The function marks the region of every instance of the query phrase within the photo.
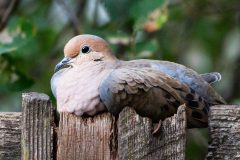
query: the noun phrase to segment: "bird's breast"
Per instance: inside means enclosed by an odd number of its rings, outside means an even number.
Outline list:
[[[106,67],[105,63],[101,62],[91,62],[89,63],[85,63],[74,67],[63,73],[62,74],[57,83],[56,92],[58,109],[59,111],[74,112],[78,115],[86,114],[90,113],[91,115],[98,111],[98,108],[97,108],[100,103],[99,93],[98,89],[101,82],[104,77],[110,72]]]

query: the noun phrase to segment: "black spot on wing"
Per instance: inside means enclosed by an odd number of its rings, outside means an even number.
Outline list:
[[[170,94],[167,94],[166,93],[165,98],[170,99],[171,97],[171,95]]]
[[[188,101],[188,103],[189,107],[196,108],[200,107],[199,106],[197,101],[193,101],[192,100]]]
[[[205,107],[203,107],[207,109],[208,112],[209,110],[209,105],[205,100],[204,103]]]
[[[169,105],[170,104],[177,109],[180,105],[180,102],[176,100],[174,101],[168,101]]]
[[[195,89],[194,91],[191,87],[190,90],[190,92],[193,94],[195,94]]]
[[[202,114],[196,111],[192,111],[192,116],[193,118],[202,119]]]
[[[180,106],[180,102],[176,100],[175,100],[174,104],[179,107]]]
[[[208,112],[207,107],[205,107],[201,110],[206,114],[208,114]]]
[[[194,98],[195,97],[191,94],[187,94],[186,97],[187,100],[193,100]]]
[[[165,111],[169,111],[169,106],[165,104],[163,107],[165,110]]]

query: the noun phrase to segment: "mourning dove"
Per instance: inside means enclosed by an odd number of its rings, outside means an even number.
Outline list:
[[[162,120],[176,113],[178,107],[183,104],[186,104],[187,121],[188,127],[207,127],[209,106],[219,104],[225,104],[224,99],[212,88],[210,84],[220,80],[222,76],[216,72],[204,74],[200,74],[180,64],[166,61],[152,60],[145,59],[126,61],[118,60],[113,54],[107,42],[102,38],[92,35],[79,35],[69,40],[64,49],[65,58],[55,66],[55,73],[51,80],[51,89],[57,100],[57,108],[59,112],[67,112],[82,116],[83,114],[92,116],[103,111],[108,111],[116,115],[126,106],[133,107],[141,116],[145,116],[151,118],[155,122]]]

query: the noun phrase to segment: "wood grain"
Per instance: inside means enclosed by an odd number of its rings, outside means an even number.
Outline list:
[[[169,160],[173,159],[184,160],[185,158],[186,134],[186,115],[185,111],[184,106],[180,106],[177,113],[173,116],[166,119],[162,122],[160,133],[157,135],[152,135],[153,129],[153,125],[151,119],[147,118],[141,117],[131,108],[126,108],[121,112],[119,116],[118,129],[118,151],[119,159],[122,160],[128,159],[135,160],[141,159],[152,160]]]
[[[52,144],[53,140],[53,125],[52,106],[48,96],[44,94],[34,93],[26,93],[22,95],[22,127],[21,142],[22,152],[21,157],[22,155],[22,160],[48,160],[53,158],[53,148]]]
[[[141,117],[132,109],[127,107],[120,113],[117,125],[115,122],[115,118],[109,113],[100,114],[94,117],[82,118],[71,114],[61,113],[58,134],[58,145],[57,160],[78,160],[76,159],[92,160],[96,159],[100,160],[121,159],[119,160],[132,159],[180,159],[185,159],[186,131],[186,116],[184,107],[180,107],[177,114],[163,121],[161,131],[159,135],[155,136],[152,135],[153,125],[150,119]],[[118,144],[115,142],[117,137]],[[118,127],[118,131],[114,128]]]
[[[97,115],[93,117],[84,118],[82,117],[78,117],[74,115],[65,113],[61,113],[60,118],[58,134],[58,143],[57,160],[76,160],[80,159],[89,160],[105,160],[116,159],[116,144],[115,139],[116,141],[115,122],[115,118],[109,113],[105,113]]]
[[[21,146],[20,142],[21,138],[21,113],[19,112],[0,112],[0,159],[3,160],[17,160],[21,159]]]
[[[218,105],[210,107],[209,124],[210,137],[211,139],[208,149],[208,153],[206,159],[240,159],[240,106],[236,105]]]

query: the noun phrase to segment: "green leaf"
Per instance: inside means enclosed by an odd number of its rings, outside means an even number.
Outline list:
[[[136,2],[136,3],[132,8],[130,12],[132,17],[135,19],[140,19],[146,17],[147,17],[148,14],[157,8],[161,7],[164,3],[165,5],[166,0],[153,0],[151,1],[147,0],[144,0],[140,1]]]
[[[2,54],[11,53],[23,47],[29,42],[31,41],[35,32],[33,25],[31,25],[28,21],[17,17],[13,17],[11,21],[10,21],[6,31],[8,37],[6,38],[10,39],[9,41],[5,42],[4,39],[0,40],[0,55]]]
[[[0,88],[0,92],[10,92],[21,91],[29,87],[33,84],[33,80],[32,80],[23,74],[19,72],[15,72],[5,71],[6,72],[1,74]]]
[[[136,58],[153,58],[154,54],[154,51],[155,53],[158,49],[158,44],[156,40],[154,39],[150,41],[145,42],[147,41],[141,42],[136,44],[136,53],[139,53],[136,56]]]
[[[1,57],[0,58],[0,76],[1,74],[0,83],[0,92],[1,92],[20,91],[26,88],[31,86],[33,84],[33,80],[18,70],[18,69],[11,61],[7,56],[3,56]]]
[[[139,1],[139,2],[135,4],[131,10],[131,15],[135,21],[135,23],[134,27],[135,31],[142,29],[144,26],[144,25],[148,20],[151,13],[158,10],[161,10],[162,7],[166,7],[167,0],[155,0],[151,1],[151,2],[147,0],[142,0],[144,1]],[[154,21],[156,21],[159,26],[166,22],[166,18],[167,16],[163,14],[159,14],[158,17],[155,17]],[[157,22],[156,20],[157,18]]]
[[[9,53],[17,50],[17,47],[16,46],[8,45],[4,45],[0,44],[0,55],[5,53]]]

